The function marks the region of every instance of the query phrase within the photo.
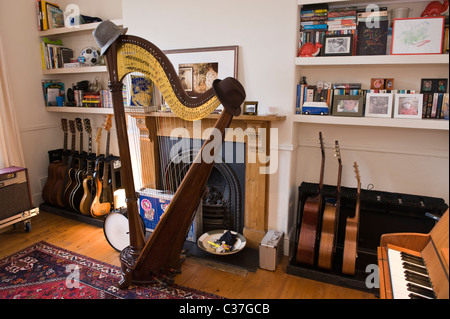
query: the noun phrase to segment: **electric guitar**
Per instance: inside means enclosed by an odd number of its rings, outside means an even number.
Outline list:
[[[325,204],[322,222],[322,229],[319,248],[318,266],[324,269],[331,270],[333,262],[333,258],[336,250],[336,244],[338,228],[340,204],[340,189],[342,169],[342,164],[339,145],[338,141],[335,141],[335,155],[338,160],[338,174],[336,198],[334,203],[327,201]]]
[[[86,176],[83,181],[83,196],[80,202],[80,212],[84,215],[91,216],[90,209],[91,204],[93,196],[92,195],[94,188],[93,181],[92,158],[89,158],[87,165],[87,171]],[[97,148],[96,157],[100,157],[100,145],[102,132],[102,128],[99,126],[95,139],[97,143]],[[91,155],[92,149],[92,145],[91,141],[92,135],[90,124],[85,122],[85,128],[89,134],[89,152]]]
[[[322,136],[322,132],[319,132],[319,137],[322,156],[319,187],[317,194],[308,198],[304,203],[302,221],[299,237],[297,251],[296,259],[298,263],[313,266],[315,261],[317,245],[317,232],[318,232],[322,208],[322,193],[325,159],[325,155]]]
[[[67,179],[68,179],[64,193],[64,203],[66,207],[73,209],[71,198],[72,197],[72,193],[75,188],[77,184],[76,175],[77,171],[82,168],[81,156],[83,144],[82,133],[80,133],[80,147],[77,153],[74,148],[73,150],[71,164],[69,168]],[[75,124],[76,129],[79,133],[83,131],[81,119],[76,117]],[[72,136],[73,142],[75,145],[76,134],[75,129]]]
[[[96,164],[97,167],[96,172],[94,175],[94,182],[96,186],[96,193],[91,206],[91,215],[96,218],[100,218],[108,214],[113,206],[114,201],[111,184],[108,178],[109,176],[109,164],[107,161],[109,154],[110,131],[112,124],[112,120],[111,122],[112,115],[108,115],[104,127],[105,131],[107,131],[107,138],[105,156],[103,166],[103,174],[101,180],[98,172],[100,163],[98,160]]]
[[[48,171],[48,177],[43,189],[42,194],[44,201],[53,205],[57,205],[56,198],[53,198],[52,193],[54,188],[57,183],[58,179],[58,171],[61,166],[65,164],[64,159],[66,155],[67,150],[68,126],[67,119],[61,119],[61,124],[63,132],[63,147],[62,160],[53,162],[49,164]]]
[[[355,214],[353,218],[347,217],[346,224],[346,228],[344,248],[343,259],[342,271],[344,274],[353,275],[355,274],[355,267],[357,255],[358,243],[359,232],[360,210],[360,194],[361,188],[360,177],[357,164],[358,163],[354,162],[354,166],[357,182],[357,197],[356,201]]]

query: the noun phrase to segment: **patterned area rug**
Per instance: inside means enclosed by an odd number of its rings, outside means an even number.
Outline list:
[[[131,286],[127,289],[121,290],[116,287],[120,277],[120,267],[104,263],[55,246],[44,242],[39,242],[0,261],[0,299],[217,299],[221,297],[196,290],[175,285],[167,287],[159,285]]]

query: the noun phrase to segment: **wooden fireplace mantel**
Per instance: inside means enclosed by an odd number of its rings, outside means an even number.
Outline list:
[[[268,216],[268,196],[269,174],[260,174],[260,168],[270,165],[270,163],[261,163],[257,153],[263,151],[266,155],[270,155],[270,128],[272,122],[285,120],[287,116],[271,115],[264,116],[246,115],[241,115],[233,118],[230,128],[239,129],[234,132],[255,132],[255,134],[227,134],[224,141],[246,142],[245,177],[245,214],[243,235],[250,247],[257,248],[267,230]],[[212,114],[202,119],[201,123],[187,122],[178,118],[172,113],[153,112],[132,115],[136,120],[136,124],[140,131],[140,149],[142,161],[142,186],[148,188],[159,189],[159,168],[160,170],[158,143],[158,136],[171,136],[173,128],[183,128],[190,138],[203,138],[204,131],[214,127],[215,121],[219,118],[219,114]],[[262,137],[260,129],[265,129],[267,137],[264,141]],[[248,158],[257,160],[249,162]],[[199,131],[199,124],[201,124],[201,130]]]

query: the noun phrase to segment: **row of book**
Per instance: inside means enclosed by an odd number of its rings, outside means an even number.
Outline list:
[[[449,119],[448,117],[449,93],[423,93],[423,98],[422,119]]]
[[[55,28],[64,27],[64,16],[63,12],[60,8],[59,5],[42,0],[36,1],[37,9],[37,14],[38,30],[43,31]]]
[[[41,49],[42,69],[56,69],[60,68],[67,67],[67,64],[71,63],[71,58],[72,60],[74,54],[72,49],[68,48],[63,45],[62,40],[52,40],[44,36],[41,41]]]

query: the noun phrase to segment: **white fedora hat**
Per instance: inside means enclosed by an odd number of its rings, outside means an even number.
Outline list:
[[[101,55],[103,55],[112,43],[121,35],[127,32],[128,28],[120,28],[109,20],[105,21],[101,22],[93,32],[93,35],[97,43],[101,49]]]

